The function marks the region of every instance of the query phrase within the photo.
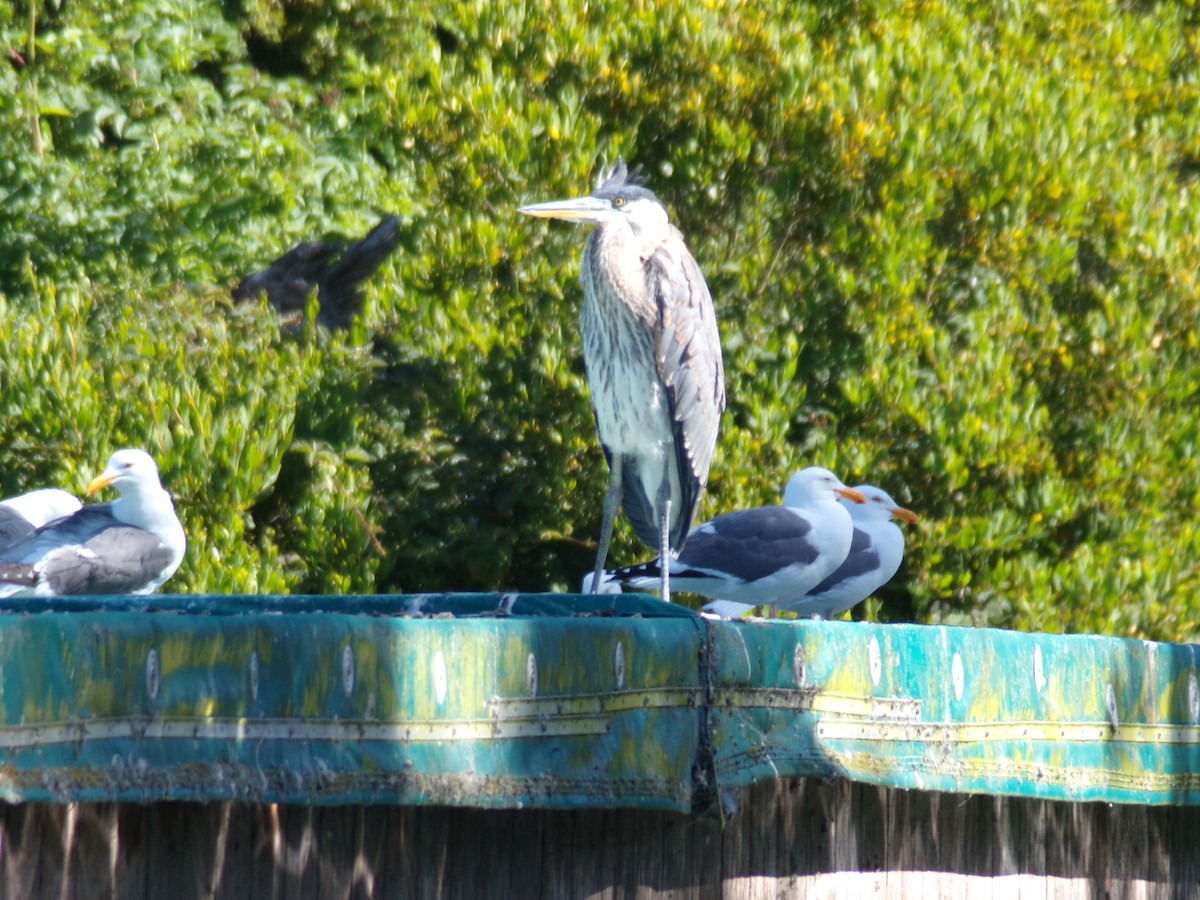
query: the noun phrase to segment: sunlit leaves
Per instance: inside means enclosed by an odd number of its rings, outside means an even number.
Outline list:
[[[730,398],[701,515],[775,500],[791,468],[819,462],[852,481],[875,481],[921,513],[902,576],[871,609],[873,616],[1194,638],[1200,603],[1197,391],[1200,375],[1197,25],[1180,5],[753,4],[736,2],[452,3],[133,3],[39,6],[35,59],[0,64],[0,331],[0,422],[4,488],[85,479],[114,440],[142,443],[159,454],[185,511],[193,548],[176,585],[191,590],[328,590],[574,587],[591,560],[606,470],[594,436],[576,333],[582,229],[519,218],[518,204],[585,193],[602,164],[622,155],[641,166],[702,265],[720,317]],[[228,309],[227,286],[300,240],[361,233],[385,211],[402,217],[402,245],[367,289],[365,312],[346,334],[280,330],[267,309]],[[25,53],[28,21],[23,4],[0,11],[3,45]],[[646,553],[621,524],[613,559],[629,563]]]

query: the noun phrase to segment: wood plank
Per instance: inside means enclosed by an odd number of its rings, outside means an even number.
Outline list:
[[[723,823],[666,812],[629,810],[480,810],[453,808],[372,806],[320,807],[174,803],[144,804],[0,805],[0,896],[52,900],[81,897],[126,900],[212,898],[385,898],[389,900],[509,897],[678,898],[924,897],[1069,898],[1194,896],[1200,888],[1195,836],[1200,833],[1200,811],[1193,807],[1139,807],[895,790],[839,780],[791,779],[757,785],[740,797],[739,812]]]

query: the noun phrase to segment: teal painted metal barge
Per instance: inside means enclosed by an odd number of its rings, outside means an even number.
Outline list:
[[[488,595],[342,597],[173,596],[7,600],[0,610],[0,798],[10,803],[210,801],[334,805],[429,805],[489,809],[649,809],[728,818],[752,784],[812,776],[899,788],[1144,805],[1194,805],[1200,801],[1200,671],[1194,647],[1095,637],[1013,633],[984,629],[799,621],[715,621],[645,596]]]

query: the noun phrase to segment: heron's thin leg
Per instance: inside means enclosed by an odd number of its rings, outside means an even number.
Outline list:
[[[669,542],[670,511],[671,507],[669,475],[665,470],[658,492],[658,506],[661,511],[660,516],[660,562],[661,596],[663,601],[670,602],[669,576],[669,565],[672,557]]]
[[[620,504],[622,481],[622,456],[618,453],[611,453],[610,477],[603,507],[601,531],[591,589],[591,593],[601,593],[601,581],[617,512]]]

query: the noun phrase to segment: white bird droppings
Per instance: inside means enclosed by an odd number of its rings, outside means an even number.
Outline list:
[[[439,650],[434,654],[432,665],[432,675],[435,700],[438,705],[444,704],[448,690],[448,678],[444,654]]]
[[[257,700],[259,691],[259,682],[260,668],[259,659],[256,651],[253,651],[250,656],[248,665],[249,673],[249,680],[250,692],[252,700]]]
[[[538,658],[531,653],[526,661],[526,683],[529,687],[529,696],[534,697],[538,696]]]
[[[348,644],[343,648],[342,659],[342,684],[344,692],[347,697],[351,696],[354,690],[356,673],[355,672],[355,661],[352,648]]]
[[[882,662],[881,653],[877,638],[872,637],[869,643],[868,648],[869,666],[872,683],[874,686],[878,686],[882,673]]]
[[[159,656],[157,650],[152,648],[147,655],[145,667],[145,675],[147,691],[151,699],[156,699],[159,691],[160,679]]]

